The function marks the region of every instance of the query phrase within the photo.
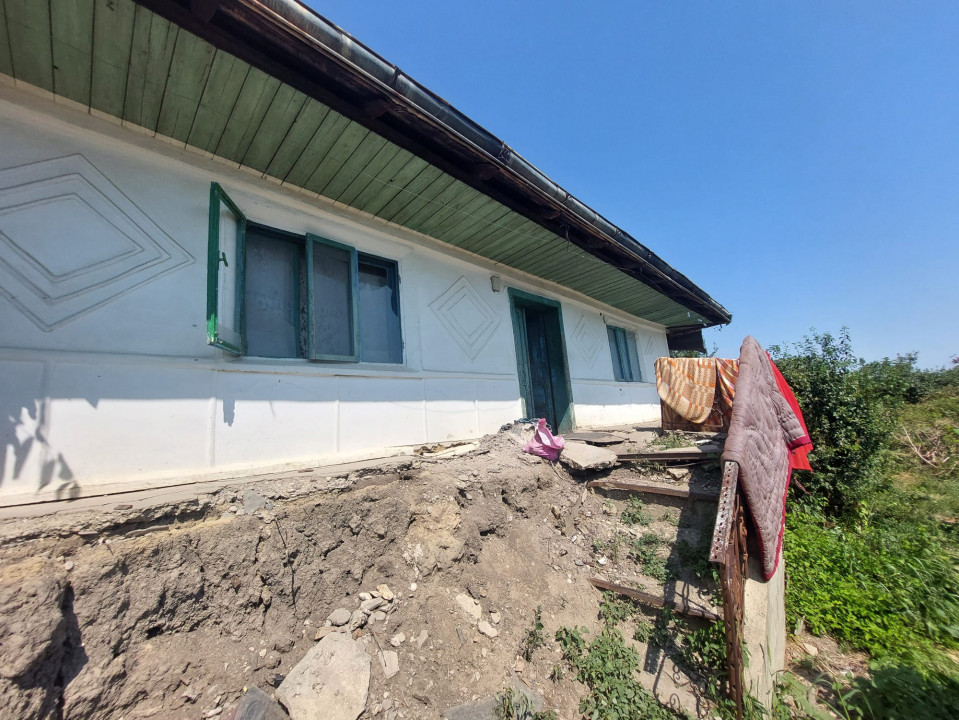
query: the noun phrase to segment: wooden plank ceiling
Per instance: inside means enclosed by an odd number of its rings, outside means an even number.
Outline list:
[[[702,323],[704,318],[424,161],[315,100],[128,0],[0,0],[0,72],[143,128],[235,162],[272,177],[503,264],[565,286],[632,314],[670,327]]]

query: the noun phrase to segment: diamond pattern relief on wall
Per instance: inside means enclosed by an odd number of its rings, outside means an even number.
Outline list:
[[[585,361],[588,367],[592,367],[602,348],[601,340],[586,316],[582,315],[573,333],[572,339],[574,345],[580,353]]]
[[[41,330],[49,332],[168,272],[194,262],[194,258],[170,237],[82,155],[77,154],[0,170],[0,292]]]
[[[474,360],[492,336],[501,321],[490,306],[472,287],[465,277],[461,277],[442,294],[430,304],[430,308],[454,340],[471,360]]]

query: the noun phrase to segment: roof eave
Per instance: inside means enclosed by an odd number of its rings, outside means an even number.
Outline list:
[[[323,103],[427,161],[461,181],[670,298],[703,318],[702,327],[730,323],[731,314],[699,287],[636,240],[565,191],[500,140],[331,23],[293,0],[135,0],[163,17]]]

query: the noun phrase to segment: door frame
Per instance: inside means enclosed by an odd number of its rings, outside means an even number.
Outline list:
[[[560,351],[561,359],[561,366],[564,382],[562,389],[567,396],[567,404],[558,421],[559,428],[552,428],[556,433],[572,431],[575,427],[574,403],[572,393],[561,303],[557,301],[514,288],[509,286],[508,292],[514,339],[519,383],[524,415],[529,419],[533,406],[525,318],[522,310],[526,308],[555,311],[558,324],[558,337],[547,338],[547,342],[553,342]],[[556,407],[558,415],[560,410]]]

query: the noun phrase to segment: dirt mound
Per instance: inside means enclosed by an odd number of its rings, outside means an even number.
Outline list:
[[[523,661],[519,651],[540,605],[547,639],[562,625],[597,629],[600,593],[587,583],[596,563],[592,527],[609,519],[611,500],[583,490],[583,483],[549,462],[520,453],[514,437],[506,433],[487,438],[469,455],[434,461],[416,460],[335,479],[296,474],[252,486],[226,488],[178,511],[168,508],[163,517],[70,519],[71,533],[63,518],[3,529],[0,589],[0,704],[15,718],[172,718],[229,717],[246,687],[256,686],[270,694],[318,639],[331,631],[327,618],[338,608],[355,614],[365,596],[385,584],[395,597],[370,612],[352,634],[363,639],[372,655],[396,652],[395,669],[374,659],[365,717],[439,718],[448,708],[500,692],[518,679],[537,692],[562,717],[576,717],[584,688],[568,676],[559,679],[560,652],[552,641]],[[160,522],[157,532],[142,533],[142,528]]]

